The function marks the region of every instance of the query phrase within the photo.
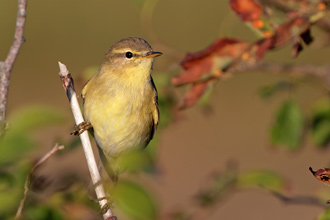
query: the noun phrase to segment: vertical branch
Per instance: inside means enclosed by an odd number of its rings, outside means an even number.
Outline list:
[[[114,220],[118,219],[114,216],[112,214],[110,207],[108,207],[108,201],[107,201],[103,185],[102,184],[101,179],[95,159],[92,149],[89,137],[87,131],[85,131],[79,135],[81,140],[86,159],[93,185],[95,188],[96,195],[102,210],[103,218],[107,220]],[[65,65],[59,62],[60,73],[59,74],[64,88],[70,103],[74,118],[77,125],[84,121],[79,105],[75,91],[74,87],[73,80],[70,73]]]
[[[0,137],[2,137],[5,131],[6,124],[5,120],[9,85],[10,74],[13,66],[18,54],[21,47],[24,42],[24,38],[23,36],[26,17],[27,0],[18,0],[18,10],[17,14],[16,27],[14,36],[14,40],[11,46],[5,61],[0,61]]]

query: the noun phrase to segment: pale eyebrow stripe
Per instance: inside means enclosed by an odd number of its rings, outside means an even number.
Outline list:
[[[132,51],[128,48],[123,48],[119,49],[114,49],[113,52],[116,53],[123,53],[128,51]]]
[[[149,52],[147,51],[143,51],[135,52],[133,51],[129,48],[122,48],[120,49],[115,49],[114,48],[113,53],[118,53],[122,54],[129,51],[135,54],[139,55]]]
[[[128,49],[127,50],[123,49],[119,49],[121,50],[115,50],[111,51],[113,52],[113,55],[111,56],[116,57],[122,57],[124,54],[125,53],[129,51],[132,52],[135,58],[140,58],[144,56],[148,51],[136,52],[134,52]]]

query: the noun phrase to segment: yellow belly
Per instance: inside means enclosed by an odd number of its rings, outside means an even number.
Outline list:
[[[85,119],[92,124],[96,141],[98,145],[104,152],[108,156],[113,157],[117,157],[122,153],[135,148],[144,148],[148,143],[150,139],[153,126],[153,111],[155,107],[151,95],[137,96],[118,95],[113,96],[102,94],[86,96],[84,104],[84,111]]]

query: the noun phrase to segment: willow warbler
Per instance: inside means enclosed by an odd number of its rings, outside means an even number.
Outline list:
[[[151,75],[154,58],[161,55],[161,52],[154,52],[149,44],[143,39],[135,37],[129,37],[123,39],[112,45],[106,54],[103,62],[99,69],[85,85],[82,91],[83,105],[84,106],[85,128],[91,129],[98,145],[102,161],[111,178],[116,181],[122,168],[116,162],[120,156],[131,150],[145,148],[153,137],[155,131],[157,127],[159,119],[158,100],[157,91]]]

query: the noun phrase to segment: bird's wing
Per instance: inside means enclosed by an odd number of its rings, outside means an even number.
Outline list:
[[[152,139],[157,128],[159,121],[159,114],[158,99],[158,95],[157,90],[156,88],[153,80],[151,76],[151,84],[155,92],[155,94],[153,98],[153,102],[155,107],[152,112],[153,120],[153,128],[152,128],[150,140]]]
[[[84,103],[84,101],[86,96],[86,92],[89,85],[90,80],[88,80],[83,87],[83,88],[81,92],[81,96],[83,100]]]

